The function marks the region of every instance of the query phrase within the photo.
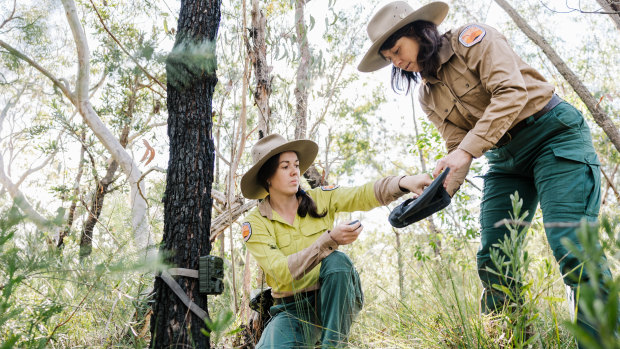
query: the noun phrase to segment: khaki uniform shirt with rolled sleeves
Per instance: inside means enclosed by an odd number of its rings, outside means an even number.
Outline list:
[[[551,99],[554,89],[541,74],[527,64],[513,51],[505,37],[492,27],[482,24],[471,24],[446,33],[442,38],[442,44],[439,54],[440,66],[436,78],[425,78],[419,92],[419,97],[423,110],[438,129],[445,141],[448,152],[458,149],[462,149],[477,158],[496,145],[502,136],[514,125],[541,110]]]
[[[335,215],[340,212],[367,211],[381,205],[385,205],[407,193],[400,189],[398,182],[402,177],[392,176],[357,187],[325,187],[312,189],[307,192],[317,205],[317,213],[327,213],[323,218],[314,218],[308,214],[303,218],[297,214],[292,225],[282,218],[271,206],[268,197],[260,202],[257,208],[250,212],[242,226],[245,245],[264,272],[267,284],[272,288],[272,295],[277,298],[289,296],[301,292],[319,289],[319,276],[321,261],[338,248],[338,244],[330,237],[329,232],[334,226]]]

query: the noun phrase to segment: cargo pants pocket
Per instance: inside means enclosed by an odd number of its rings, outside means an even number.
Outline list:
[[[558,203],[573,204],[575,211],[583,211],[586,215],[593,216],[598,215],[600,204],[600,163],[597,158],[596,153],[584,152],[580,149],[562,148],[553,148],[552,150],[556,161],[553,165],[548,177],[546,190],[550,190],[553,195],[546,197]],[[541,198],[541,205],[546,204],[542,202],[543,198]]]

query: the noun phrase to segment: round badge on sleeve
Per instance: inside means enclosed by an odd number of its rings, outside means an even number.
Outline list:
[[[459,38],[459,42],[466,47],[470,47],[478,43],[483,39],[486,34],[485,29],[477,25],[473,24],[468,26],[460,33]]]
[[[250,238],[252,234],[252,231],[251,226],[249,222],[244,222],[242,225],[242,235],[245,242],[247,242]]]
[[[326,186],[321,186],[321,189],[324,191],[331,191],[336,189],[339,188],[339,185],[330,185]]]

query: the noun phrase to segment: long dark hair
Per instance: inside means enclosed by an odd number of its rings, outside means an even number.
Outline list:
[[[391,49],[400,38],[406,36],[416,40],[419,45],[419,50],[417,60],[418,65],[421,67],[421,72],[410,72],[402,70],[393,65],[391,76],[391,82],[392,88],[396,93],[404,91],[406,93],[411,89],[411,81],[417,83],[421,78],[432,77],[436,77],[436,73],[439,67],[439,50],[441,46],[441,40],[442,36],[434,23],[422,20],[418,20],[408,24],[391,35],[383,44],[380,48],[378,52]]]
[[[312,198],[299,186],[296,195],[297,198],[301,198],[297,213],[300,217],[304,217],[308,214],[314,218],[321,218],[325,216],[327,212],[318,213],[316,204]],[[260,169],[257,175],[257,182],[268,192],[269,188],[267,180],[275,174],[279,165],[279,157],[281,153],[279,153],[271,157]]]

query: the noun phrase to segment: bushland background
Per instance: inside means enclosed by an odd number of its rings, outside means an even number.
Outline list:
[[[164,234],[164,196],[169,159],[168,116],[167,94],[174,70],[165,71],[178,33],[179,10],[192,1],[152,0],[3,0],[0,4],[0,324],[0,347],[155,347],[151,325],[155,272],[167,263],[158,254]],[[366,75],[355,70],[368,43],[365,26],[372,13],[386,2],[330,0],[228,0],[209,2],[222,11],[216,41],[196,43],[179,49],[186,62],[217,64],[217,84],[212,96],[210,135],[214,151],[210,233],[211,253],[225,260],[225,292],[207,299],[212,322],[204,325],[208,346],[237,347],[248,342],[243,327],[249,318],[248,297],[251,289],[259,288],[260,271],[243,246],[240,230],[243,215],[257,203],[240,197],[239,178],[250,165],[249,148],[258,140],[258,131],[280,133],[289,139],[310,138],[320,145],[319,155],[303,186],[326,184],[357,185],[391,174],[430,172],[446,151],[436,130],[426,119],[414,97],[391,91],[388,68]],[[524,248],[514,248],[515,266],[523,277],[526,305],[516,313],[482,316],[477,309],[481,289],[475,269],[475,255],[479,240],[477,220],[485,159],[476,159],[466,182],[447,209],[420,223],[396,231],[387,224],[388,207],[339,217],[362,220],[366,229],[356,242],[342,249],[354,260],[363,281],[366,304],[352,331],[351,346],[362,348],[491,348],[508,347],[573,348],[575,331],[570,325],[571,311],[557,267],[545,239],[540,213],[529,231],[513,238],[525,240]],[[619,3],[611,0],[567,1],[454,1],[441,32],[471,22],[486,22],[502,31],[518,54],[556,86],[556,93],[584,112],[602,164],[602,215],[609,218],[599,232],[616,280],[609,280],[617,303],[619,263],[618,220],[619,119],[620,26]],[[612,329],[606,347],[614,348],[612,305],[592,302],[593,316]],[[197,346],[195,337],[167,345]],[[601,253],[595,245],[588,253]]]

